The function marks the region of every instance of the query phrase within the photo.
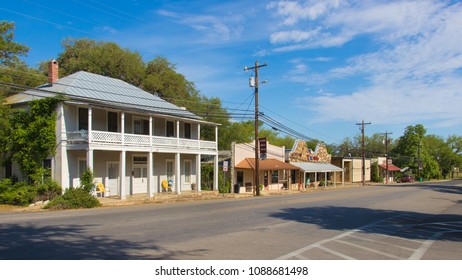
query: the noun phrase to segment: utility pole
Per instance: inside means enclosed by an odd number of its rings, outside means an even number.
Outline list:
[[[253,191],[254,195],[259,196],[260,196],[259,181],[259,152],[258,141],[259,143],[258,136],[258,128],[259,130],[258,123],[259,112],[258,105],[258,85],[259,87],[258,74],[259,68],[267,66],[267,65],[266,61],[263,65],[259,65],[258,60],[255,62],[255,66],[251,67],[244,67],[244,71],[250,70],[254,70],[255,74],[254,89],[255,87],[255,162],[254,183],[254,187]],[[252,86],[252,84],[249,85]]]
[[[386,159],[386,184],[388,184],[389,180],[388,162],[389,157],[388,154],[388,135],[394,133],[386,131],[385,133],[381,133],[381,135],[385,135],[385,139],[386,155],[385,153]]]
[[[365,138],[364,134],[365,130],[365,125],[369,125],[372,123],[365,123],[363,119],[361,123],[356,123],[356,125],[361,125],[362,143],[362,185],[365,186]]]

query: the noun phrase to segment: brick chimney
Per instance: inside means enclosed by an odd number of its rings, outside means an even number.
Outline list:
[[[48,64],[48,83],[51,85],[56,82],[59,78],[58,73],[58,63],[57,61],[53,59]]]

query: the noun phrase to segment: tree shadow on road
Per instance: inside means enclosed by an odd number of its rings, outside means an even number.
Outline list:
[[[285,220],[316,225],[324,229],[344,231],[354,230],[358,230],[365,233],[378,234],[401,237],[409,239],[421,239],[425,240],[431,238],[435,232],[442,232],[451,231],[453,234],[445,234],[438,239],[443,240],[462,241],[462,215],[436,215],[405,211],[386,210],[355,207],[326,206],[328,207],[321,207],[287,208],[275,213],[270,214],[271,217],[277,218]]]
[[[0,225],[0,259],[7,260],[68,260],[99,259],[112,260],[116,259],[125,260],[148,259],[175,259],[177,255],[182,256],[188,255],[192,256],[200,252],[172,251],[157,245],[152,241],[142,243],[138,243],[125,240],[117,240],[111,237],[103,235],[95,236],[89,236],[84,232],[93,225],[51,226],[37,227],[33,225]]]

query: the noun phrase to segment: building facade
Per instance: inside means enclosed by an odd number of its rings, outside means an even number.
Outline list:
[[[105,194],[125,199],[127,195],[144,194],[151,197],[166,190],[162,183],[167,181],[174,192],[179,193],[183,191],[201,190],[201,156],[214,156],[214,180],[213,189],[217,190],[218,180],[218,125],[204,120],[196,115],[161,98],[120,80],[81,71],[65,77],[58,79],[58,66],[56,61],[51,61],[49,67],[49,84],[12,96],[6,101],[14,108],[25,108],[29,102],[35,99],[61,95],[64,99],[57,105],[56,132],[56,153],[51,159],[52,176],[64,189],[80,186],[80,176],[87,166],[93,171],[96,183],[103,183],[105,187]],[[202,126],[212,126],[215,130],[215,139],[201,140],[201,130]]]

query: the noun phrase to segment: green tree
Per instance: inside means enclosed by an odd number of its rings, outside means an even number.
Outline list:
[[[438,164],[439,168],[441,171],[441,176],[445,178],[451,173],[453,166],[458,166],[460,163],[460,158],[451,147],[451,143],[449,139],[446,141],[441,137],[434,135],[429,135],[425,137],[425,141],[426,145],[430,148],[429,150],[429,154]]]
[[[120,79],[136,86],[141,86],[145,75],[145,66],[141,56],[138,52],[133,52],[127,49],[123,49],[115,43],[111,42],[107,42],[97,41],[85,38],[79,39],[68,38],[63,41],[63,45],[64,51],[58,56],[57,60],[60,66],[60,74],[66,76],[79,71],[85,71],[110,77]]]
[[[438,164],[429,154],[429,149],[424,139],[426,132],[426,130],[422,124],[416,124],[418,125],[406,127],[404,134],[399,138],[396,146],[392,152],[395,156],[397,165],[403,167],[407,166],[411,168],[414,174],[427,179],[438,178],[440,173]]]
[[[35,87],[46,82],[46,77],[36,70],[28,67],[20,58],[22,56],[26,56],[29,50],[27,46],[13,41],[14,37],[14,23],[4,21],[0,21],[0,99],[22,91],[28,87]]]
[[[0,21],[0,65],[9,67],[15,65],[20,62],[19,56],[26,56],[30,48],[20,43],[13,42],[14,36],[14,30],[15,28],[14,23],[5,21]]]

